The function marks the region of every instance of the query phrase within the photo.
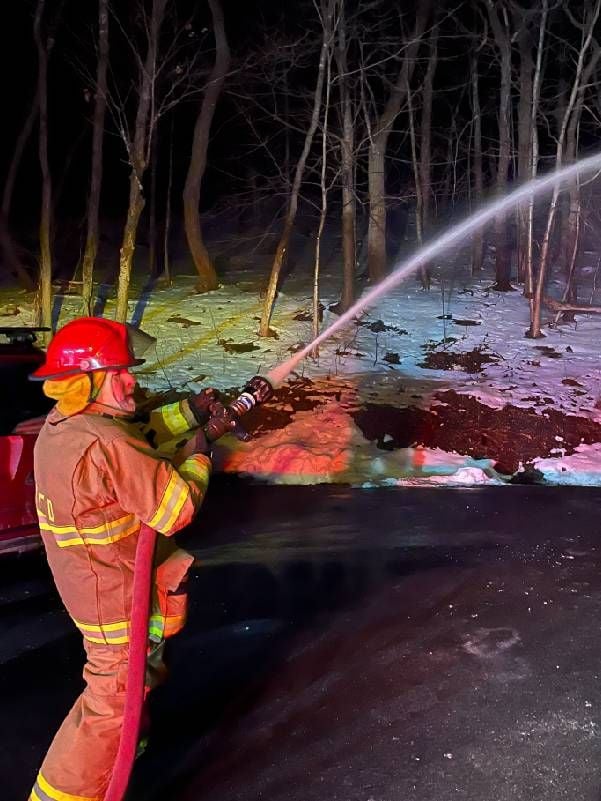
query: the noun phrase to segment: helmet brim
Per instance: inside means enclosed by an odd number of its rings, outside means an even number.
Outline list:
[[[104,366],[88,370],[84,370],[74,367],[73,369],[56,372],[51,370],[47,370],[45,365],[43,365],[28,376],[29,380],[34,381],[59,380],[63,378],[68,378],[76,375],[102,371],[106,372],[114,370],[128,369],[145,363],[146,359],[136,358],[127,364]]]

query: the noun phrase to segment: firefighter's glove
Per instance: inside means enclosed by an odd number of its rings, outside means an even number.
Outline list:
[[[238,416],[228,408],[219,403],[214,406],[212,415],[204,428],[204,432],[209,443],[214,442],[226,434],[235,430],[239,424]]]
[[[207,388],[198,393],[192,393],[187,400],[192,413],[199,426],[204,426],[208,421],[214,412],[215,405],[219,403],[219,394],[214,388]]]
[[[193,436],[178,447],[172,459],[174,466],[178,467],[187,459],[196,454],[200,453],[211,457],[211,449],[203,430],[199,428],[195,430]]]

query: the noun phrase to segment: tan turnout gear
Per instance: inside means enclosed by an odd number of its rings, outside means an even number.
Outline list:
[[[187,459],[177,469],[151,446],[139,427],[123,418],[107,416],[92,404],[85,411],[66,418],[54,408],[43,427],[35,447],[36,498],[40,529],[55,583],[67,610],[82,635],[87,658],[84,673],[86,686],[59,730],[45,758],[30,797],[35,801],[102,801],[116,756],[124,707],[135,553],[141,521],[168,538],[191,522],[202,501],[210,476],[210,459],[199,453]],[[181,586],[193,558],[166,539],[160,538],[153,592],[153,608],[149,626],[149,642],[157,645],[180,629],[185,617],[186,596]],[[145,427],[154,444],[186,432],[194,421],[185,401],[154,410]]]

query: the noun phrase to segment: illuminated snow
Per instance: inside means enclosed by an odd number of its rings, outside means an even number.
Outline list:
[[[464,455],[423,450],[417,465],[411,448],[384,452],[365,440],[347,412],[365,402],[430,407],[435,393],[449,389],[476,397],[480,402],[497,409],[508,403],[542,412],[550,408],[600,421],[601,413],[594,407],[601,392],[598,346],[601,335],[601,316],[578,315],[575,323],[545,330],[545,339],[533,340],[523,337],[528,325],[528,304],[520,292],[498,293],[490,291],[490,277],[475,281],[467,273],[465,254],[456,253],[435,270],[432,290],[424,293],[412,277],[376,304],[366,315],[322,345],[318,359],[307,358],[296,372],[317,382],[339,383],[350,389],[339,404],[330,401],[314,412],[297,412],[285,430],[269,432],[245,446],[233,440],[219,445],[217,465],[270,481],[287,483],[338,482],[360,485],[420,483],[462,484],[499,483],[491,461],[477,462]],[[130,317],[159,340],[138,375],[141,384],[156,392],[172,388],[195,390],[207,385],[223,389],[240,386],[255,373],[265,374],[290,356],[291,349],[310,340],[311,323],[292,319],[301,310],[310,310],[311,298],[302,282],[293,278],[278,297],[271,325],[280,338],[259,339],[257,333],[262,297],[242,285],[253,281],[258,286],[256,267],[228,273],[227,284],[207,296],[193,293],[194,276],[179,274],[172,288],[156,288],[144,294],[144,301],[130,301]],[[601,445],[582,447],[572,457],[564,457],[560,441],[555,456],[537,460],[536,466],[552,483],[601,484]],[[446,346],[456,353],[484,349],[499,359],[483,366],[482,372],[472,374],[459,370],[432,370],[421,367],[428,345],[442,349],[444,337],[457,339]],[[5,325],[32,324],[31,297],[22,291],[0,290],[0,314]],[[339,297],[339,278],[324,274],[321,300],[326,307],[322,329],[336,316],[326,308]],[[78,313],[78,297],[57,296],[54,308],[62,325]],[[227,353],[225,345],[253,342],[259,349],[240,353]],[[539,397],[553,400],[540,410],[532,399]],[[387,353],[399,354],[400,364],[392,364],[384,359]],[[388,329],[374,332],[369,326],[380,320]],[[444,288],[444,308],[454,319],[441,321]],[[105,314],[112,316],[115,302],[109,299]],[[479,323],[475,325],[456,324],[454,320]]]

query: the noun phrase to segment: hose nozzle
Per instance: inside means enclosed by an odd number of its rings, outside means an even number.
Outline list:
[[[238,438],[244,441],[251,439],[250,435],[243,429],[239,422],[239,418],[248,412],[255,406],[268,400],[273,394],[273,388],[270,382],[262,376],[255,375],[247,384],[239,396],[225,407],[221,407],[221,411],[210,419],[204,430],[208,441],[213,442],[225,433],[221,422],[226,419],[234,426],[229,428]]]
[[[273,388],[269,381],[260,375],[255,375],[247,384],[240,395],[229,406],[230,409],[240,416],[249,411],[256,405],[261,404],[268,400],[273,394]]]

